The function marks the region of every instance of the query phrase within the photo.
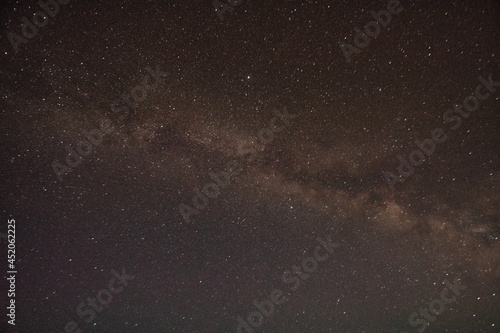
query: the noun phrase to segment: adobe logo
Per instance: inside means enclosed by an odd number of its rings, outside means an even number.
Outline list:
[[[68,4],[70,0],[48,0],[44,1],[40,0],[38,3],[43,10],[44,11],[39,11],[33,14],[31,21],[25,16],[22,17],[22,24],[21,26],[22,36],[19,35],[13,32],[8,32],[8,38],[10,43],[16,54],[19,52],[19,44],[27,44],[28,40],[32,38],[38,34],[38,29],[46,26],[49,20],[49,16],[53,18],[59,11],[59,4],[64,5]]]

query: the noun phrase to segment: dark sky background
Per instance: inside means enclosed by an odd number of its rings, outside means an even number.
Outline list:
[[[256,310],[253,300],[266,300],[276,287],[291,295],[255,332],[419,332],[408,324],[408,316],[438,297],[446,281],[458,278],[467,288],[424,332],[500,332],[500,86],[454,131],[443,119],[443,113],[474,92],[480,75],[500,82],[500,7],[497,1],[400,1],[403,8],[360,53],[347,62],[338,43],[353,43],[355,31],[373,19],[369,11],[386,9],[388,1],[282,1],[244,0],[220,20],[210,1],[70,1],[15,53],[8,39],[9,31],[21,35],[22,19],[41,9],[36,1],[3,1],[1,6],[0,71],[2,233],[7,233],[7,219],[16,219],[17,270],[16,293],[16,327],[5,324],[7,257],[2,255],[1,332],[63,332],[67,321],[74,320],[83,332],[236,332],[237,318]],[[211,182],[210,173],[224,171],[229,161],[237,161],[243,170],[188,224],[178,210],[181,202],[192,206],[193,190]],[[384,178],[384,171],[397,173],[398,155],[406,157],[417,147],[414,141],[428,139],[435,128],[443,128],[448,140],[436,146],[434,153],[393,191]],[[74,148],[85,137],[83,132],[98,128],[101,120],[110,119],[115,129],[60,182],[51,165],[56,160],[65,164],[67,144]],[[107,286],[113,271],[123,270],[135,277],[89,325],[76,314],[78,304]],[[283,273],[313,253],[317,237],[328,237],[340,245],[294,293],[282,280]],[[123,120],[109,106],[123,94],[128,93],[148,76],[147,66],[171,73]],[[269,127],[274,109],[297,116],[266,145],[260,146],[252,162],[238,147],[251,145],[261,130]],[[5,239],[0,239],[3,254],[7,252]]]

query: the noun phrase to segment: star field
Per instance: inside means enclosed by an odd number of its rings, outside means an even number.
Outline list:
[[[42,8],[36,1],[6,1],[1,5],[0,84],[2,168],[2,234],[7,233],[7,220],[16,219],[16,326],[0,320],[0,332],[406,332],[500,332],[500,230],[500,73],[499,69],[500,7],[496,1],[399,1],[305,1],[270,2],[257,0],[221,1],[215,5],[210,1],[78,1],[58,2],[58,12],[38,17],[49,21],[28,39],[22,25]],[[388,11],[397,8],[367,43],[355,35],[374,19],[373,12]],[[278,288],[286,301],[274,304],[272,313],[253,326],[249,317]],[[2,256],[2,310],[7,307],[7,258]],[[432,311],[432,300],[443,299],[443,287],[456,299],[445,303],[442,311]],[[456,281],[466,287],[458,293],[447,284]],[[329,237],[339,246],[332,249],[322,243]],[[98,300],[106,297],[104,289],[112,298],[107,305]],[[317,264],[309,273],[306,258]],[[3,254],[8,242],[0,238]],[[123,270],[133,278],[123,280]],[[93,307],[87,299],[98,299]]]

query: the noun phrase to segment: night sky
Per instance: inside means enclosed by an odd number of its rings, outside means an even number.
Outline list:
[[[30,1],[6,1],[0,5],[0,106],[2,235],[7,234],[7,220],[16,220],[16,326],[7,323],[7,238],[1,237],[1,332],[73,333],[94,332],[244,332],[323,333],[356,332],[500,332],[500,3],[490,0],[400,1],[266,1],[262,0],[212,1],[59,1],[57,8]]]

